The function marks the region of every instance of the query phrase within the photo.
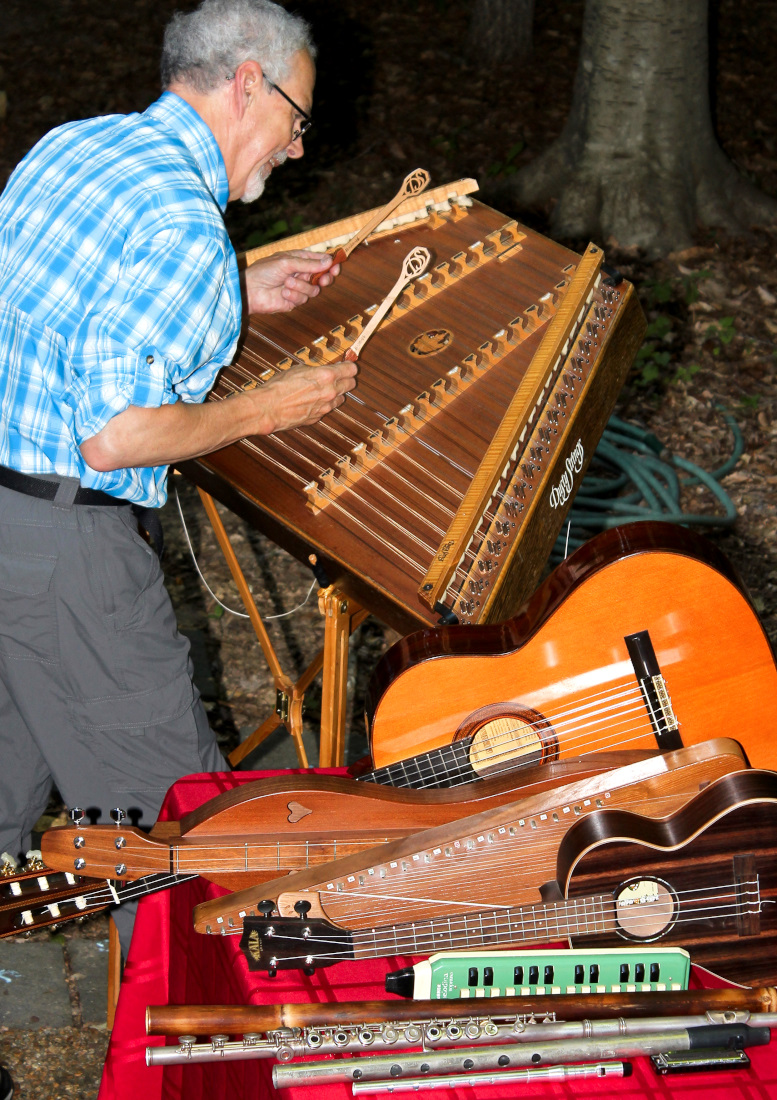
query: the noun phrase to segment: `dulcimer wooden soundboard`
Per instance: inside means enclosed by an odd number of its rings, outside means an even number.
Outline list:
[[[281,877],[199,905],[195,910],[194,929],[205,934],[229,934],[239,932],[245,915],[257,915],[263,902],[273,901],[282,916],[294,915],[294,903],[302,896],[312,903],[316,913],[352,929],[381,923],[389,911],[396,920],[416,919],[454,910],[458,912],[504,904],[538,901],[544,882],[554,879],[559,846],[568,829],[601,809],[627,809],[658,820],[677,811],[711,783],[743,767],[742,751],[734,741],[722,738],[656,756],[528,796],[397,840]]]
[[[476,182],[465,179],[408,200],[348,260],[335,282],[311,301],[289,313],[251,318],[235,362],[221,373],[210,399],[219,400],[260,385],[296,363],[319,364],[341,360],[396,280],[408,251],[422,245],[434,256],[427,272],[408,285],[360,354],[358,384],[342,406],[311,427],[245,440],[180,467],[194,482],[305,563],[314,553],[331,585],[403,633],[441,621],[468,623],[503,621],[532,593],[644,333],[645,320],[631,285],[602,271],[603,252],[592,244],[579,256],[471,198]],[[304,247],[325,250],[345,241],[375,212],[370,211],[248,254]]]

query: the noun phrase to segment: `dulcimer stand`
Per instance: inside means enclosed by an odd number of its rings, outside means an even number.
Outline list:
[[[200,487],[198,491],[210,523],[245,607],[273,680],[276,692],[276,710],[228,756],[230,765],[236,766],[282,724],[292,737],[301,768],[310,767],[302,738],[304,694],[319,672],[323,672],[322,681],[321,724],[318,767],[337,767],[344,762],[349,637],[370,614],[355,601],[339,591],[335,585],[319,588],[318,605],[324,620],[324,644],[299,678],[295,681],[283,671],[278,657],[212,496]]]

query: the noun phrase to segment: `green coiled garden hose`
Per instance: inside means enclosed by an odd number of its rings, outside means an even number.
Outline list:
[[[743,436],[735,419],[726,409],[719,409],[734,439],[732,455],[719,467],[710,473],[688,460],[671,453],[653,433],[614,416],[610,418],[567,517],[567,522],[552,551],[551,563],[556,564],[598,531],[641,520],[659,520],[698,527],[719,528],[731,527],[736,519],[736,507],[719,482],[734,469],[744,450]],[[680,503],[681,491],[698,485],[705,486],[722,507],[723,511],[697,513],[683,510]]]

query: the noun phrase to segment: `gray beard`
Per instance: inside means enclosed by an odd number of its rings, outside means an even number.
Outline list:
[[[284,163],[288,156],[285,150],[272,158],[270,165],[260,167],[248,181],[244,192],[240,199],[244,203],[251,203],[257,200],[264,192],[267,180],[273,167],[276,167]]]

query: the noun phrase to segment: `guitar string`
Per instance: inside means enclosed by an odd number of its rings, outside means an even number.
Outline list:
[[[286,961],[302,960],[314,953],[310,949],[319,941],[345,947],[358,946],[358,940],[369,941],[374,955],[359,954],[356,958],[379,957],[383,954],[417,954],[424,950],[416,946],[419,938],[431,941],[431,949],[440,949],[439,939],[464,936],[476,943],[485,944],[499,935],[512,944],[535,941],[540,936],[550,939],[615,931],[618,923],[612,893],[567,899],[551,905],[507,906],[450,917],[435,918],[400,924],[338,932],[334,930],[325,937],[315,933],[307,938],[305,953],[299,956],[286,956]],[[726,919],[730,912],[740,916],[743,911],[760,913],[765,900],[761,899],[758,879],[674,892],[673,896],[679,904],[672,906],[667,933],[682,925],[705,919]],[[279,930],[277,917],[266,918],[266,924],[274,927],[273,946],[286,940],[298,944],[299,936],[293,937]],[[578,908],[598,905],[602,914],[580,914]],[[755,894],[755,899],[742,901],[743,886]],[[224,929],[223,935],[242,934],[243,928]],[[534,930],[528,936],[525,931],[529,912]],[[648,943],[658,942],[664,935],[646,938]],[[494,931],[484,929],[485,922],[494,922]],[[708,897],[689,897],[709,890]],[[354,958],[350,950],[340,958]],[[320,952],[318,958],[335,957]],[[478,921],[480,934],[471,924]],[[434,924],[445,925],[445,929],[435,928]],[[506,918],[507,928],[499,928]],[[607,922],[608,928],[596,927]],[[522,931],[515,926],[521,921]]]
[[[196,874],[181,874],[179,875],[158,875],[166,881],[156,881],[157,876],[153,876],[155,881],[151,883],[142,880],[137,880],[126,886],[113,891],[107,887],[85,888],[66,897],[60,897],[57,901],[46,903],[44,892],[20,900],[29,902],[28,911],[35,917],[37,911],[49,910],[49,916],[55,921],[76,919],[82,915],[86,915],[95,908],[116,904],[116,893],[121,903],[169,888],[181,882],[192,880],[200,876]],[[50,912],[50,906],[76,906],[76,899],[85,901],[85,907],[76,907],[76,913],[56,915]],[[33,920],[33,924],[23,924],[18,929],[19,934],[41,926]],[[19,910],[24,911],[20,903]]]
[[[602,736],[593,740],[586,734],[577,734],[604,716],[609,718],[615,709],[617,718],[640,713],[644,702],[639,688],[636,684],[632,687],[627,686],[625,690],[606,693],[597,693],[587,698],[592,700],[599,699],[586,711],[586,697],[581,700],[582,705],[576,706],[570,710],[544,714],[557,734],[558,748],[568,751],[580,746],[586,746],[586,754],[597,751],[606,743],[607,731],[602,731]],[[497,752],[483,752],[489,767],[503,760],[514,760],[516,747],[527,747],[527,756],[541,748],[541,740],[529,723],[523,722],[510,729],[489,735],[489,740],[498,742]],[[418,767],[419,773],[426,762],[429,776],[434,777],[437,773],[432,756],[436,749],[431,752],[392,763],[375,770],[379,772],[394,768],[406,770],[410,767]],[[654,736],[653,728],[646,713],[644,725],[633,725],[622,730],[610,747],[621,747],[645,736]],[[467,760],[451,772],[446,771],[446,778],[460,775],[471,780],[472,766]],[[498,715],[482,724],[485,726],[500,719]],[[523,704],[530,707],[533,702],[530,698]],[[615,708],[620,702],[621,708],[619,712]],[[571,733],[564,729],[571,725]],[[521,733],[516,737],[510,737],[514,733]],[[534,738],[527,746],[528,738]],[[531,730],[526,733],[527,724]]]
[[[514,889],[538,891],[531,881],[540,872],[545,875],[553,874],[551,854],[544,859],[532,859],[525,849],[530,842],[526,839],[510,848],[504,845],[501,852],[485,856],[482,850],[472,850],[447,858],[444,864],[438,862],[404,871],[396,893],[386,892],[391,886],[386,879],[374,878],[370,890],[362,883],[357,889],[349,883],[350,878],[367,877],[368,870],[354,871],[346,877],[348,881],[339,880],[344,890],[337,889],[337,880],[310,885],[303,892],[320,895],[323,904],[329,906],[332,919],[347,924],[348,920],[365,916],[364,903],[392,900],[392,914],[400,918],[404,912],[417,909],[419,905],[435,905],[441,907],[504,907],[504,903],[497,903],[492,898],[482,901],[472,897],[460,898],[465,886],[479,889],[493,880],[502,892],[505,887],[505,876],[515,864],[516,858],[521,860],[521,881]],[[440,892],[432,898],[419,893],[426,883],[427,890],[432,885]],[[414,857],[408,856],[391,862],[409,863]],[[444,892],[449,886],[455,893],[447,898]],[[617,807],[635,813],[634,808],[627,805]],[[401,889],[415,891],[411,894],[402,893]],[[556,843],[561,843],[564,837],[558,837]]]
[[[442,898],[434,896],[424,897],[413,894],[408,895],[385,893],[365,893],[362,898],[371,901],[392,901],[392,914],[412,911],[419,905],[444,908],[462,909],[479,911],[492,910],[497,911],[523,907],[514,902],[496,902],[491,899],[482,901],[476,898]],[[353,917],[365,918],[364,907],[349,910],[343,905],[330,907],[328,914],[335,923],[341,923]],[[333,902],[343,902],[342,896],[325,891],[311,888],[310,893],[319,893],[324,909]],[[361,896],[356,891],[353,896]]]

